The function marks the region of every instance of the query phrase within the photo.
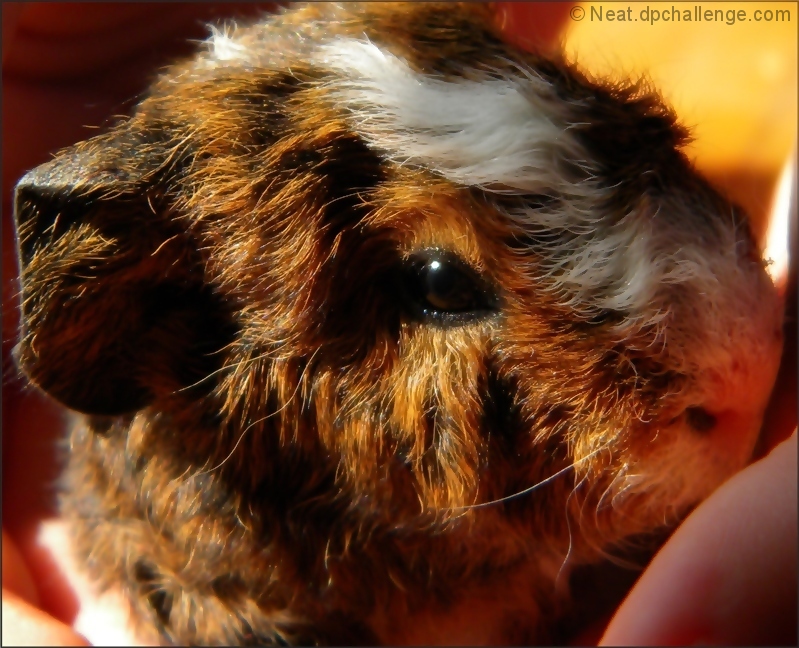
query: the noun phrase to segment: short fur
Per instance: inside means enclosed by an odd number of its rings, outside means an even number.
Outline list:
[[[165,71],[129,118],[23,177],[15,193],[24,319],[17,360],[33,382],[83,416],[72,432],[62,508],[86,568],[103,587],[122,587],[142,638],[183,644],[545,642],[570,608],[554,580],[574,566],[595,562],[635,536],[671,525],[749,459],[776,369],[781,341],[779,306],[744,217],[698,176],[678,147],[688,138],[669,108],[646,86],[593,81],[564,60],[520,52],[497,37],[485,5],[383,4],[301,6],[249,26],[215,30],[205,51]],[[415,315],[398,296],[396,279],[414,253],[441,249],[472,270],[497,299],[492,313],[448,324]]]

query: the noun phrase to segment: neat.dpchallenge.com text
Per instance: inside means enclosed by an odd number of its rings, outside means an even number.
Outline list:
[[[585,6],[574,6],[570,12],[572,20],[579,21],[587,19],[593,22],[641,22],[653,25],[657,23],[674,23],[683,22],[688,23],[711,22],[729,25],[745,22],[791,22],[792,17],[790,9],[723,9],[699,5],[686,8],[664,5],[634,9],[630,7],[610,7],[600,4],[592,4]]]

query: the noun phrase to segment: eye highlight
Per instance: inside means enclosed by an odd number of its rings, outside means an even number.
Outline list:
[[[442,250],[432,249],[413,254],[405,262],[400,277],[401,291],[412,314],[423,321],[444,325],[457,325],[488,317],[497,311],[497,300],[494,292],[480,275],[454,254]]]

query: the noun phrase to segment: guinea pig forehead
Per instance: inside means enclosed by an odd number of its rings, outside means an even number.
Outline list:
[[[421,72],[386,47],[365,39],[336,37],[321,45],[314,55],[314,63],[332,72],[332,80],[326,85],[330,98],[346,116],[353,129],[392,162],[426,168],[459,185],[497,190],[532,192],[556,189],[578,168],[585,174],[588,156],[578,139],[572,135],[564,118],[562,103],[550,82],[532,70],[497,58],[498,68],[493,71],[475,69],[461,77]]]

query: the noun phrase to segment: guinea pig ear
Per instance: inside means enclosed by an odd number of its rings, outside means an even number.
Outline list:
[[[204,283],[198,253],[172,209],[167,182],[162,171],[166,157],[125,140],[124,132],[117,131],[79,144],[26,174],[15,187],[15,214],[21,283],[21,337],[14,354],[20,367],[34,383],[69,408],[89,414],[116,415],[141,409],[155,398],[203,378],[214,369],[209,364],[213,352],[225,344],[226,321],[219,300]]]

